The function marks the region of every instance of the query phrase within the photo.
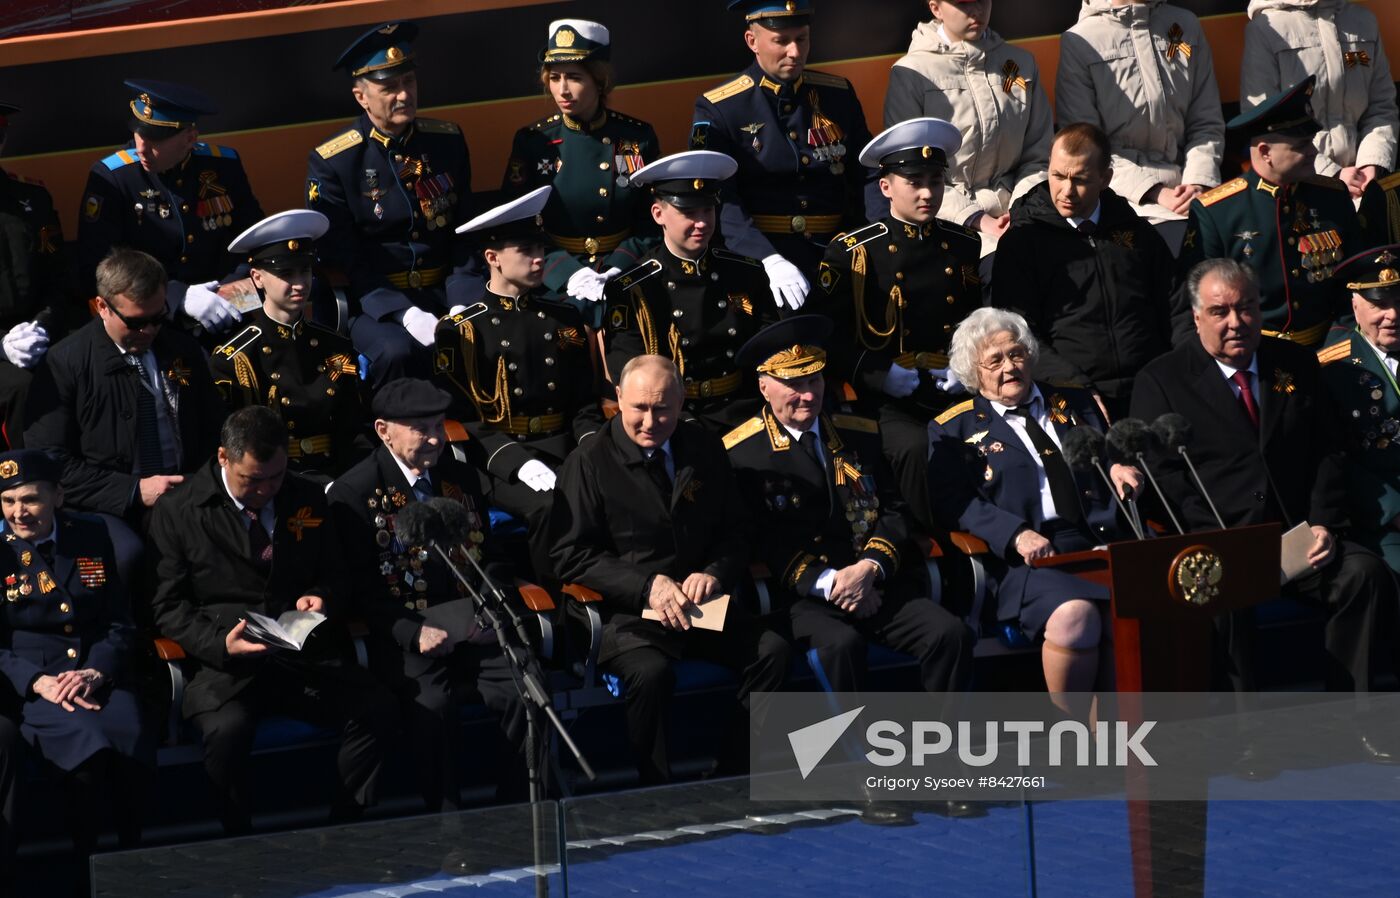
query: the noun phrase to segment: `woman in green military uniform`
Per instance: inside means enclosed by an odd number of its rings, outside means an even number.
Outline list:
[[[543,214],[545,229],[556,248],[547,256],[544,285],[552,292],[568,294],[583,305],[600,301],[609,272],[603,271],[605,259],[627,238],[656,236],[649,212],[649,197],[629,185],[628,176],[660,156],[658,139],[652,126],[609,109],[606,101],[613,85],[609,31],[599,23],[569,18],[550,23],[547,47],[541,52],[540,80],[559,111],[517,131],[502,187],[509,195],[520,195],[546,184],[555,187]]]

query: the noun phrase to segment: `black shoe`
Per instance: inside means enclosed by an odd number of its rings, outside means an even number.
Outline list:
[[[985,817],[987,813],[984,803],[958,800],[948,800],[939,802],[931,802],[924,810],[939,816],[956,819]]]
[[[1357,739],[1364,760],[1370,763],[1382,765],[1395,765],[1400,764],[1400,756],[1395,752],[1384,747],[1376,740],[1364,732],[1358,732]]]
[[[889,802],[868,801],[863,804],[860,820],[866,824],[881,826],[904,826],[913,825],[915,821],[911,812],[900,805]]]

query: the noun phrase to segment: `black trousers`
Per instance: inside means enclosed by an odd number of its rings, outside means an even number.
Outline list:
[[[507,803],[527,800],[528,790],[523,750],[526,731],[526,709],[513,679],[509,663],[497,645],[458,644],[450,655],[438,659],[412,655],[385,641],[371,647],[371,667],[399,698],[425,808],[432,813],[460,808],[461,773],[468,749],[464,742],[457,709],[466,704],[484,704],[499,719],[498,736],[490,746],[472,746],[472,762],[490,759],[497,784],[496,800]]]
[[[1397,619],[1397,588],[1392,572],[1381,558],[1355,543],[1337,539],[1335,555],[1327,565],[1285,586],[1283,594],[1321,607],[1328,615],[1323,631],[1327,660],[1326,687],[1333,691],[1368,691],[1378,663],[1393,664],[1393,655],[1377,650],[1385,637],[1382,622]],[[1253,613],[1247,609],[1217,618],[1217,635],[1225,652],[1229,682],[1237,691],[1255,691]]]
[[[885,597],[878,611],[869,618],[857,619],[832,604],[815,598],[801,598],[792,603],[790,617],[794,637],[802,650],[815,650],[821,668],[817,677],[824,679],[823,686],[835,692],[856,692],[864,689],[867,670],[867,643],[873,642],[910,655],[918,661],[922,686],[926,691],[942,693],[963,691],[972,680],[974,642],[972,633],[965,623],[932,601],[922,597]]]
[[[739,675],[738,700],[722,738],[719,772],[740,773],[748,768],[748,712],[761,716],[763,709],[754,704],[752,692],[777,692],[786,680],[790,658],[789,644],[736,602],[731,602],[723,630],[718,632],[693,629],[680,635],[681,657],[699,659],[723,665]],[[674,656],[656,646],[644,646],[622,652],[599,665],[602,670],[622,680],[630,745],[644,786],[670,782],[665,721],[675,687]]]
[[[5,894],[5,883],[13,883],[16,873],[14,861],[18,838],[15,815],[17,800],[19,770],[22,763],[23,744],[19,732],[18,724],[7,716],[0,714],[0,895]]]
[[[928,478],[927,471],[929,451],[928,421],[934,417],[935,412],[930,412],[927,417],[916,417],[890,403],[880,409],[878,416],[885,454],[894,472],[900,494],[907,504],[910,518],[920,532],[929,533],[936,529],[928,493]]]
[[[558,583],[549,554],[548,535],[548,524],[554,496],[553,491],[537,491],[518,481],[506,481],[484,473],[481,477],[482,492],[489,497],[492,506],[502,509],[526,524],[528,531],[529,556],[535,583],[553,591],[557,589]],[[558,466],[547,459],[541,459],[557,470]]]
[[[4,358],[0,356],[0,448],[13,449],[23,448],[23,430],[25,426],[25,418],[26,400],[32,376],[30,371],[14,365]]]
[[[120,850],[136,848],[140,841],[143,816],[153,772],[147,764],[109,749],[95,754],[66,775],[67,809],[68,827],[77,853],[86,871],[86,860],[96,849],[107,806],[111,808]]]
[[[251,830],[251,806],[247,773],[257,722],[266,716],[283,715],[341,732],[341,742],[337,762],[338,777],[330,816],[335,823],[356,819],[374,799],[374,787],[388,746],[398,727],[398,715],[394,698],[365,670],[348,666],[280,663],[272,657],[244,691],[221,707],[192,715],[203,739],[205,768],[215,790],[225,831],[232,836]]]

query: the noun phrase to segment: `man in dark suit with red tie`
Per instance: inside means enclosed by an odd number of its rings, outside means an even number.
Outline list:
[[[205,766],[221,802],[224,828],[230,834],[245,833],[252,825],[245,778],[258,719],[277,713],[340,731],[339,785],[330,809],[333,821],[355,820],[371,802],[386,744],[399,723],[393,700],[368,671],[346,662],[338,621],[350,598],[345,560],[322,486],[287,471],[285,424],[266,406],[251,406],[233,413],[224,424],[218,455],[155,505],[150,532],[158,586],[151,604],[159,633],[177,642],[193,662],[182,711],[200,729],[205,749]],[[270,648],[247,633],[246,614],[252,610],[274,619],[291,610],[327,614],[300,651]]]
[[[1307,521],[1314,539],[1307,557],[1312,569],[1286,586],[1283,591],[1327,609],[1325,641],[1330,663],[1327,685],[1336,689],[1368,690],[1379,623],[1393,613],[1397,593],[1389,571],[1378,557],[1339,536],[1349,525],[1342,454],[1316,358],[1310,350],[1284,340],[1263,336],[1257,278],[1250,268],[1232,260],[1214,259],[1198,264],[1187,278],[1197,338],[1148,364],[1135,378],[1132,415],[1149,421],[1165,413],[1181,413],[1193,423],[1195,438],[1187,449],[1227,528],[1277,522],[1286,530]],[[1216,519],[1189,477],[1182,459],[1173,452],[1155,460],[1152,468],[1188,530],[1218,529]],[[1236,617],[1227,628],[1231,660],[1240,668],[1231,672],[1238,686],[1250,689],[1247,620]],[[1363,739],[1363,747],[1377,761],[1385,753]]]

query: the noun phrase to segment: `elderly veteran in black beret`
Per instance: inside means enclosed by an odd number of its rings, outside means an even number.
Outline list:
[[[453,239],[453,229],[470,217],[472,204],[470,152],[460,127],[455,122],[418,116],[418,75],[413,44],[419,30],[415,23],[403,21],[380,24],[361,35],[341,54],[334,67],[350,75],[354,100],[364,111],[352,126],[318,145],[309,155],[306,188],[307,208],[326,214],[331,225],[320,247],[325,264],[349,280],[348,292],[354,314],[350,336],[357,350],[369,360],[368,380],[375,388],[401,376],[427,376],[437,322],[447,313],[477,300],[481,292],[480,272],[472,268],[465,245]]]
[[[832,327],[824,316],[802,315],[768,326],[742,348],[738,362],[759,373],[759,390],[765,402],[758,415],[727,434],[724,441],[743,494],[756,521],[756,557],[766,562],[800,648],[810,651],[822,683],[837,692],[859,691],[864,685],[867,641],[874,641],[916,657],[923,687],[933,693],[965,689],[971,677],[973,640],[968,626],[925,596],[917,550],[910,540],[902,502],[884,452],[877,423],[873,419],[823,412],[826,351],[821,347]]]
[[[135,638],[126,587],[118,575],[106,526],[97,517],[64,512],[60,464],[38,450],[22,450],[0,454],[0,507],[4,520],[0,567],[5,596],[0,611],[0,713],[17,719],[22,739],[35,753],[64,772],[70,804],[68,818],[76,851],[84,858],[96,849],[101,823],[107,817],[103,793],[110,793],[121,848],[132,848],[139,842],[144,794],[154,762],[154,732],[143,724],[137,697],[123,685]]]
[[[240,298],[251,291],[244,268],[227,250],[228,239],[264,217],[236,150],[199,141],[198,118],[218,112],[212,100],[193,87],[163,81],[126,80],[133,96],[128,105],[132,143],[92,165],[85,190],[77,232],[79,272],[88,295],[95,289],[93,270],[117,246],[145,251],[159,260],[168,274],[167,298],[172,313],[183,313],[211,334],[227,333],[240,319]]]
[[[1108,590],[1062,571],[1030,567],[1032,561],[1055,554],[1085,550],[1126,535],[1108,487],[1097,474],[1072,471],[1061,450],[1070,430],[1083,425],[1103,432],[1107,426],[1090,391],[1038,383],[1031,378],[1039,346],[1020,314],[988,307],[970,314],[953,334],[950,365],[962,381],[977,388],[975,397],[947,410],[930,425],[929,490],[935,512],[949,529],[967,530],[990,545],[990,569],[996,581],[996,617],[1008,630],[1008,637],[1041,644],[1042,664],[1049,693],[1085,693],[1109,686],[1108,635],[1101,613]],[[1128,493],[1141,487],[1141,474],[1135,469],[1115,464],[1110,472],[1115,488]],[[1082,718],[1088,707],[1072,708],[1068,697],[1061,706]]]
[[[478,453],[473,462],[484,471],[492,504],[529,524],[535,578],[550,580],[548,550],[543,542],[557,471],[567,455],[602,426],[601,383],[594,361],[592,335],[576,308],[543,290],[544,262],[550,244],[542,229],[542,211],[553,188],[545,186],[484,213],[457,229],[483,258],[490,276],[484,301],[443,320],[438,329],[435,365],[436,381],[453,396],[452,416],[462,420],[473,439],[468,448]]]
[[[280,415],[287,428],[289,468],[327,482],[366,454],[368,417],[361,392],[358,363],[349,340],[315,323],[310,316],[314,268],[317,258],[314,242],[325,234],[330,223],[322,213],[301,209],[282,211],[264,219],[235,238],[228,248],[248,261],[252,282],[263,304],[243,317],[244,328],[212,353],[209,366],[230,411],[250,405],[267,405]]]
[[[458,808],[464,747],[457,712],[462,704],[483,703],[500,717],[502,738],[496,741],[493,763],[499,800],[523,800],[526,792],[522,750],[525,732],[525,710],[493,631],[472,626],[467,640],[453,643],[442,623],[424,618],[428,610],[470,595],[446,565],[425,546],[405,544],[396,530],[397,513],[407,506],[441,497],[461,503],[473,526],[473,544],[451,549],[455,561],[468,575],[474,589],[482,588],[474,567],[458,553],[471,552],[496,583],[508,586],[514,581],[511,569],[490,533],[488,508],[478,485],[476,471],[448,452],[444,418],[452,397],[426,381],[406,378],[390,382],[378,391],[373,401],[374,429],[381,443],[370,456],[336,479],[328,493],[346,558],[363,589],[361,601],[371,632],[369,655],[371,669],[398,695],[409,732],[415,770],[428,812]],[[485,763],[482,746],[474,749],[474,759]]]
[[[751,528],[720,438],[680,417],[684,388],[673,362],[649,354],[632,359],[617,376],[618,414],[564,462],[548,532],[559,576],[598,591],[604,629],[598,659],[600,670],[615,675],[623,686],[629,739],[644,784],[670,780],[665,723],[675,685],[674,662],[691,656],[724,665],[740,676],[737,698],[748,709],[755,692],[776,692],[787,677],[789,645],[739,604],[739,594],[748,573]],[[747,769],[747,717],[736,704],[721,751],[720,768],[728,773]],[[692,606],[722,595],[731,596],[722,631],[693,629],[687,612]]]
[[[630,242],[613,256],[634,263],[608,284],[604,320],[605,355],[609,371],[619,372],[629,359],[646,353],[670,357],[681,372],[686,394],[686,415],[719,434],[750,416],[756,409],[751,373],[741,370],[735,359],[738,350],[766,321],[776,320],[776,309],[769,303],[769,280],[760,262],[714,246],[721,184],[737,172],[737,162],[722,153],[698,150],[673,154],[648,165],[633,176],[633,183],[648,188],[652,197],[651,214],[662,231],[662,243],[637,257]]]
[[[608,101],[614,86],[610,31],[601,23],[583,19],[558,19],[548,24],[546,46],[540,53],[539,80],[558,110],[515,133],[502,190],[519,195],[546,184],[554,187],[543,213],[544,226],[555,249],[546,256],[544,284],[552,291],[574,297],[591,321],[598,307],[586,305],[601,300],[607,279],[620,271],[607,267],[607,260],[623,241],[635,236],[650,244],[656,240],[656,228],[648,211],[648,196],[628,177],[660,156],[659,141],[652,125],[609,109]]]

